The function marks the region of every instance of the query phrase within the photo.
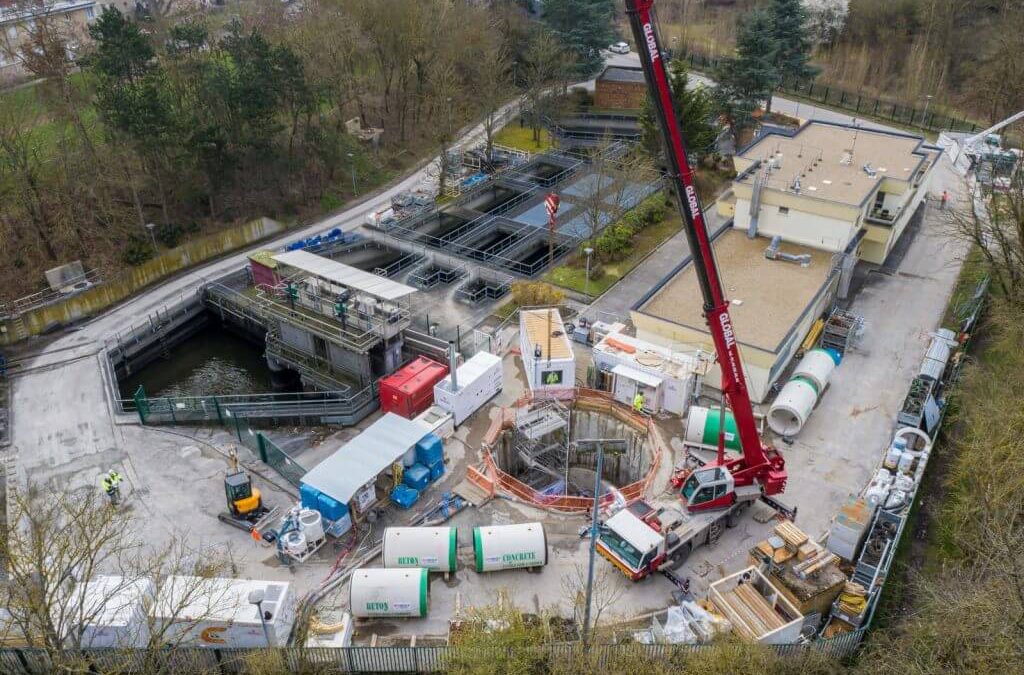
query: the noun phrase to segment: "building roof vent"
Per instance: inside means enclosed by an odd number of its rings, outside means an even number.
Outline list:
[[[848,166],[852,164],[853,158],[853,151],[848,149],[843,151],[840,161],[840,164]]]
[[[877,173],[876,169],[869,163],[867,163],[863,166],[863,170],[868,176],[873,178],[876,177]]]

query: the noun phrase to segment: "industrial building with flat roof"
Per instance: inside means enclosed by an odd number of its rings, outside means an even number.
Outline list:
[[[740,347],[752,399],[761,403],[767,398],[771,385],[782,372],[815,319],[825,311],[832,299],[838,274],[832,263],[832,254],[806,246],[782,244],[781,253],[810,257],[807,266],[785,260],[769,259],[764,253],[771,243],[769,238],[759,236],[753,239],[727,225],[714,235],[713,246],[726,296],[731,300],[730,312]],[[692,262],[689,257],[634,305],[631,315],[638,338],[679,351],[701,351],[713,355],[714,346],[703,315],[703,301]],[[707,372],[706,383],[717,388],[721,373],[716,364]]]
[[[926,194],[935,162],[942,150],[924,144],[923,137],[892,131],[882,131],[814,120],[791,133],[773,130],[736,154],[734,161],[738,174],[732,185],[733,196],[729,210],[734,209],[734,227],[769,236],[781,236],[784,241],[832,252],[843,251],[861,229],[867,230],[857,246],[857,258],[882,265]]]

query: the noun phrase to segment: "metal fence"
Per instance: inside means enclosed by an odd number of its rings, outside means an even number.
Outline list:
[[[904,105],[827,85],[815,84],[813,80],[790,80],[783,83],[778,91],[803,97],[832,108],[838,108],[862,115],[890,121],[905,126],[935,131],[977,132],[981,127],[966,118],[946,115],[932,109]],[[725,60],[693,52],[682,55],[693,70],[713,71],[720,67]]]
[[[509,653],[506,648],[465,648],[446,646],[378,647],[243,649],[181,648],[156,652],[142,650],[96,649],[64,652],[63,657],[76,662],[83,672],[118,673],[167,672],[185,675],[212,673],[223,675],[243,675],[252,672],[311,673],[359,672],[441,672],[450,669],[462,661],[500,663]],[[574,667],[583,672],[651,660],[668,662],[688,656],[697,656],[713,647],[702,645],[596,645],[586,649],[578,642],[517,648],[517,656],[523,656],[522,651],[529,650],[535,657],[529,660],[541,667]],[[6,648],[0,650],[0,671],[12,675],[40,675],[56,671],[58,666],[44,649]],[[862,642],[864,631],[856,631],[833,638],[800,644],[771,646],[782,657],[797,657],[816,651],[838,659],[850,657]]]

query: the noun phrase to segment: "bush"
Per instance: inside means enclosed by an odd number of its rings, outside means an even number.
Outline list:
[[[134,266],[140,265],[150,259],[155,255],[155,251],[151,243],[147,237],[137,234],[131,234],[128,238],[127,243],[122,253],[122,258],[125,263]]]
[[[513,303],[517,307],[559,305],[564,301],[565,295],[562,291],[546,283],[540,282],[518,281],[513,283],[511,291]]]
[[[632,238],[636,234],[636,230],[624,221],[607,226],[600,236],[594,242],[595,253],[599,261],[610,262],[621,260],[627,257],[632,250]]]
[[[155,235],[158,240],[167,247],[170,248],[177,246],[184,234],[184,228],[176,224],[168,223],[157,227],[155,231]]]

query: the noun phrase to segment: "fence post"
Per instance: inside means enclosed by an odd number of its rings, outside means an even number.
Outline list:
[[[171,417],[172,423],[176,423],[176,418],[174,412],[174,407],[171,398],[167,397],[166,399],[168,406],[169,413]]]
[[[858,94],[857,101],[855,109],[858,114],[860,112],[861,100],[862,98],[860,94]]]
[[[222,411],[219,402],[219,397],[215,396],[213,398],[215,408],[217,415],[218,421],[221,426],[224,426],[224,421]]]
[[[880,100],[876,99],[875,98],[875,103],[872,115],[877,115],[879,110]]]
[[[15,653],[24,671],[28,675],[33,675],[33,671],[22,649],[14,649]]]
[[[842,90],[841,89],[840,105],[843,105],[845,102],[845,98],[846,92]]]
[[[265,464],[269,464],[267,456],[266,445],[266,439],[262,433],[257,433],[257,439],[258,451],[261,459]]]
[[[822,100],[824,103],[828,103],[827,102],[830,91],[830,87],[826,86],[824,96]]]
[[[240,428],[240,421],[238,416],[236,412],[233,416],[235,423],[236,434],[239,442],[242,443],[242,438]]]

